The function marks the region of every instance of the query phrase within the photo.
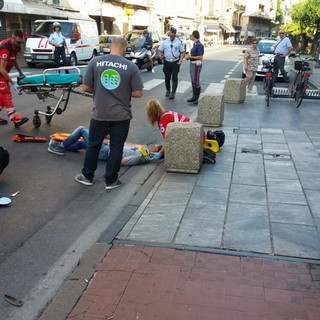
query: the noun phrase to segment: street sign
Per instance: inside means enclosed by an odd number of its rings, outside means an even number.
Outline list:
[[[125,12],[126,15],[133,15],[134,14],[134,10],[132,9],[126,9]]]

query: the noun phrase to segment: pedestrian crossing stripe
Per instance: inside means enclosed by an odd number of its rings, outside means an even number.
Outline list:
[[[163,83],[164,81],[164,79],[153,79],[148,81],[143,84],[144,86],[143,90],[150,90],[159,85]]]

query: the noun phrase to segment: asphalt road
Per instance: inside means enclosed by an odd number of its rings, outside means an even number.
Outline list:
[[[10,164],[0,177],[0,197],[7,196],[19,191],[9,207],[0,207],[0,270],[1,274],[0,285],[0,295],[9,294],[26,301],[31,315],[36,315],[49,300],[62,283],[67,273],[73,269],[82,255],[114,221],[130,198],[138,191],[155,169],[156,165],[148,165],[122,169],[124,180],[129,187],[105,193],[103,179],[104,163],[100,162],[96,173],[97,183],[92,187],[85,187],[75,182],[74,177],[82,168],[84,152],[70,152],[64,157],[47,153],[47,143],[18,143],[12,141],[13,135],[17,133],[48,138],[50,134],[57,132],[72,132],[78,125],[89,125],[92,100],[83,96],[72,94],[66,111],[61,115],[55,115],[49,125],[45,123],[43,116],[41,128],[35,129],[32,124],[32,117],[35,109],[45,111],[47,105],[55,106],[56,100],[41,101],[34,95],[14,95],[14,101],[17,111],[31,120],[19,129],[15,129],[11,124],[0,127],[0,143],[10,151]],[[168,110],[174,110],[188,116],[195,112],[195,106],[185,103],[191,92],[191,87],[176,95],[176,100],[169,100],[164,97],[164,83],[149,90],[145,90],[142,99],[132,99],[133,114],[128,141],[138,143],[162,143],[159,131],[148,124],[145,114],[145,105],[149,98],[157,97]],[[227,77],[241,77],[241,66],[230,72],[242,56],[242,47],[232,46],[206,49],[204,65],[201,77],[204,90],[210,83],[219,83]],[[0,320],[19,319],[12,306],[1,300],[0,305]],[[157,64],[155,74],[144,71],[140,72],[145,83],[153,79],[163,79],[162,66]],[[185,61],[182,65],[179,76],[181,87],[189,81],[189,63]],[[26,73],[41,73],[43,69],[26,69]]]

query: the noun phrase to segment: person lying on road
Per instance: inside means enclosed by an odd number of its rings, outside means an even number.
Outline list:
[[[65,151],[75,151],[87,148],[88,143],[89,129],[83,126],[78,126],[70,135],[58,133],[51,136],[52,138],[49,143],[48,150],[49,152],[60,155],[65,155]],[[121,163],[122,166],[127,165],[131,166],[134,165],[144,164],[150,162],[153,156],[153,153],[158,153],[162,149],[162,145],[144,145],[126,144],[123,149],[123,155]],[[106,161],[108,157],[110,150],[110,146],[108,142],[104,141],[100,149],[98,159]]]

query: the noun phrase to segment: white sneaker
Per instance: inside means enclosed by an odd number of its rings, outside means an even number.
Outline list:
[[[151,71],[153,73],[155,73],[154,67]]]

